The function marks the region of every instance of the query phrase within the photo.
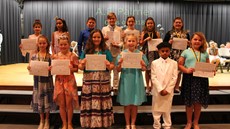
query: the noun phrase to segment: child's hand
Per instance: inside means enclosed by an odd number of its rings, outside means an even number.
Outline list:
[[[118,65],[121,65],[123,61],[123,58],[120,58],[118,62]]]
[[[27,69],[30,70],[31,68],[31,66],[27,66]]]
[[[107,35],[104,35],[104,39],[106,42],[109,38]]]
[[[48,71],[51,71],[52,67],[53,66],[48,66]]]
[[[80,61],[81,65],[85,66],[86,64],[86,58]]]
[[[72,66],[74,65],[70,64],[69,65],[70,70],[74,67]]]
[[[144,40],[147,41],[149,41],[153,38],[149,37],[148,37]]]
[[[171,40],[170,38],[169,43],[172,44],[173,42],[172,38]]]
[[[146,70],[146,66],[144,61],[142,60],[140,61],[141,67],[142,70]]]
[[[194,72],[196,70],[193,68],[187,68],[186,73],[190,74]]]
[[[111,68],[110,67],[110,62],[107,60],[105,60],[105,64],[107,69]]]

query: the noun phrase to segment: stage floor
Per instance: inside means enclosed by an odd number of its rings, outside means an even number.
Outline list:
[[[8,90],[13,89],[11,90],[20,89],[32,89],[33,83],[33,76],[31,75],[29,75],[27,68],[28,63],[17,63],[19,64],[1,65],[0,68],[0,90]],[[210,89],[230,89],[230,80],[227,79],[230,79],[230,72],[227,72],[225,69],[223,73],[221,73],[220,70],[219,70],[214,78],[209,78]],[[77,82],[78,87],[82,86],[82,82],[83,72],[81,71],[77,72],[79,73],[75,73],[75,77]]]

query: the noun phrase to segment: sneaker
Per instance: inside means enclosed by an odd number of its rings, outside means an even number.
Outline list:
[[[44,128],[42,129],[49,129],[50,126],[49,121],[50,120],[46,120],[45,123]]]
[[[40,123],[38,127],[38,129],[43,129],[44,125],[44,121],[40,121]]]

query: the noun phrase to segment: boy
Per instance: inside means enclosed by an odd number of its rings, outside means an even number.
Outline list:
[[[96,19],[93,17],[89,17],[86,23],[87,27],[86,29],[81,31],[80,34],[78,41],[78,46],[77,44],[78,48],[78,54],[80,55],[78,55],[80,58],[82,51],[84,51],[86,43],[86,41],[87,41],[91,31],[94,30],[94,29],[96,25]]]
[[[174,87],[177,79],[177,75],[178,67],[177,62],[169,58],[171,48],[171,44],[167,42],[163,42],[158,45],[157,44],[158,51],[160,58],[153,61],[151,65],[151,79],[153,84],[153,88],[152,93],[153,91],[152,102],[152,112],[154,120],[153,128],[156,129],[160,129],[161,127],[160,119],[162,114],[164,124],[162,124],[162,125],[164,129],[170,129],[172,124],[171,123],[171,116],[170,116],[174,91]]]
[[[122,48],[123,44],[122,40],[119,42],[118,43],[113,41],[113,42],[110,41],[108,36],[107,33],[109,31],[119,31],[121,35],[122,33],[122,28],[117,26],[116,27],[116,23],[117,19],[116,16],[114,12],[110,12],[107,16],[107,19],[108,25],[102,28],[102,32],[104,36],[105,41],[109,48],[113,58],[113,63],[115,64],[116,59],[118,55],[121,51],[121,46]],[[119,78],[118,74],[119,75],[117,71],[116,67],[114,67],[113,72],[113,89],[116,95],[117,90],[118,91]],[[122,39],[121,37],[120,39]]]

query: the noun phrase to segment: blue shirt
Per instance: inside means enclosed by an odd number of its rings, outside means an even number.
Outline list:
[[[94,29],[90,29],[88,28],[86,29],[81,31],[80,34],[78,41],[78,55],[80,56],[82,52],[83,51],[84,51],[86,43],[86,42],[88,39],[90,35],[90,32]]]

